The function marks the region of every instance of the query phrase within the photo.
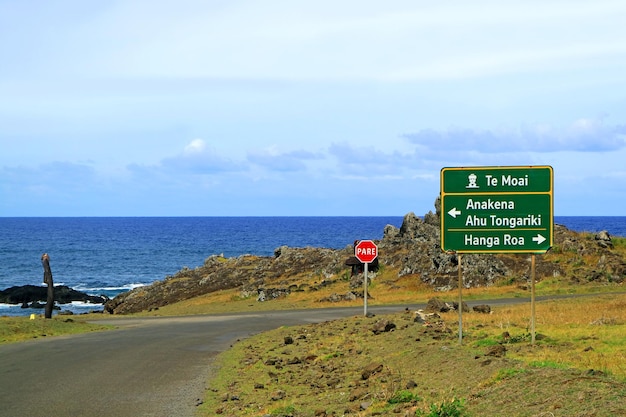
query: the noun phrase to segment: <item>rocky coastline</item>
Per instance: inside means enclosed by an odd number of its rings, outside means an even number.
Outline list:
[[[58,306],[76,301],[93,304],[108,314],[125,314],[147,311],[216,291],[237,289],[241,298],[265,302],[299,292],[315,292],[326,286],[346,281],[345,289],[318,300],[329,302],[351,301],[362,296],[362,266],[354,256],[354,245],[348,244],[344,249],[277,247],[273,256],[244,255],[228,258],[218,255],[210,255],[202,265],[193,269],[185,268],[163,280],[120,294],[113,298],[90,295],[65,286],[55,286],[55,301]],[[444,292],[456,288],[458,280],[458,259],[456,254],[442,252],[440,245],[440,207],[437,199],[434,210],[420,218],[413,213],[405,214],[401,227],[386,225],[382,239],[376,240],[379,255],[375,267],[370,269],[371,277],[375,277],[378,267],[391,271],[399,278],[408,277],[436,291]],[[605,231],[593,235],[574,232],[561,225],[554,225],[554,245],[550,252],[560,254],[557,258],[553,256],[538,256],[536,266],[537,279],[554,278],[565,279],[581,285],[588,283],[621,284],[626,278],[626,260],[620,252],[614,250],[611,236]],[[463,255],[463,281],[466,288],[487,287],[499,284],[515,284],[522,288],[530,286],[530,256],[511,254]],[[24,285],[0,290],[0,303],[36,309],[44,308],[47,290],[44,286]]]
[[[6,304],[21,305],[22,308],[27,308],[40,309],[45,307],[45,301],[47,297],[47,288],[42,286],[27,285],[15,286],[0,291],[0,303]],[[90,303],[96,305],[102,305],[109,299],[103,296],[94,296],[76,290],[66,286],[61,285],[54,287],[54,298],[55,302],[62,305],[77,301],[78,302]]]
[[[146,286],[123,293],[105,302],[104,311],[111,314],[126,314],[150,310],[220,290],[239,289],[242,298],[255,297],[260,302],[302,291],[314,292],[327,285],[340,281],[349,281],[345,295],[336,295],[332,301],[357,298],[363,275],[355,272],[353,245],[347,245],[344,249],[278,247],[273,256],[266,257],[250,255],[228,258],[218,255],[209,256],[202,266],[193,269],[185,268],[174,275]],[[458,276],[458,255],[442,252],[440,245],[440,207],[438,198],[435,203],[435,213],[429,212],[421,219],[413,213],[405,214],[401,228],[389,225],[385,227],[382,239],[377,240],[380,266],[397,272],[397,277],[411,277],[439,292],[456,288]],[[622,283],[626,278],[626,259],[614,251],[611,237],[605,231],[591,236],[572,231],[561,225],[555,225],[553,251],[568,255],[562,257],[567,263],[538,257],[536,267],[537,277],[559,277],[583,284],[589,282]],[[487,287],[503,282],[526,286],[531,278],[529,256],[505,254],[463,255],[463,278],[465,287]]]

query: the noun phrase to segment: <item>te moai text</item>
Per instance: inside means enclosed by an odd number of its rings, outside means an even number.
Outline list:
[[[500,186],[507,187],[529,187],[529,176],[525,175],[521,177],[517,177],[510,175],[501,175],[500,179],[497,176],[486,174],[485,176],[487,183],[487,187],[496,187]]]

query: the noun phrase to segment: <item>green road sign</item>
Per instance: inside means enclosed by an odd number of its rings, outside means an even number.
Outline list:
[[[445,168],[441,170],[441,246],[444,251],[452,251],[463,253],[545,253],[553,244],[553,172],[550,166],[529,167],[491,167]]]

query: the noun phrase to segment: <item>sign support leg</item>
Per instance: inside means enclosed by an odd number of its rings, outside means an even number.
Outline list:
[[[535,321],[536,317],[535,298],[535,289],[536,267],[536,255],[532,253],[531,258],[531,343],[534,347],[535,343]]]
[[[460,252],[458,255],[458,277],[459,299],[459,304],[458,308],[459,316],[459,344],[462,344],[463,332],[463,326],[462,315],[463,311],[462,288],[462,258]]]
[[[364,315],[366,318],[368,313],[367,308],[368,288],[368,263],[364,263],[364,277],[363,281],[364,301]]]

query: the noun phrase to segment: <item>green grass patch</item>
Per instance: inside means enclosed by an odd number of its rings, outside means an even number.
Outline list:
[[[611,241],[613,244],[614,249],[621,250],[622,250],[626,249],[626,237],[611,237]]]
[[[39,338],[76,334],[109,329],[114,328],[111,326],[107,326],[95,323],[89,323],[80,318],[76,318],[73,316],[56,316],[50,319],[45,319],[37,315],[33,321],[28,317],[0,317],[0,344],[17,342]]]
[[[430,409],[428,413],[422,411],[418,411],[415,416],[422,417],[461,417],[468,416],[465,410],[465,400],[461,399],[454,398],[448,402],[445,401],[439,404],[431,404]]]
[[[481,348],[486,347],[497,345],[501,343],[501,340],[498,340],[494,338],[483,338],[473,342],[472,345],[477,348]]]
[[[296,408],[292,405],[288,405],[286,406],[278,407],[278,408],[271,411],[270,416],[273,417],[289,417],[293,416],[296,411]]]
[[[493,379],[494,382],[497,382],[508,379],[513,378],[521,374],[528,372],[528,370],[520,367],[514,368],[504,368],[499,370],[496,374]]]
[[[537,361],[533,361],[529,362],[529,366],[540,368],[562,369],[567,369],[571,367],[566,364],[562,363],[561,363],[551,360],[541,360]]]
[[[415,394],[408,390],[401,390],[394,393],[387,401],[390,404],[396,404],[407,403],[421,400],[420,399],[419,396]]]

